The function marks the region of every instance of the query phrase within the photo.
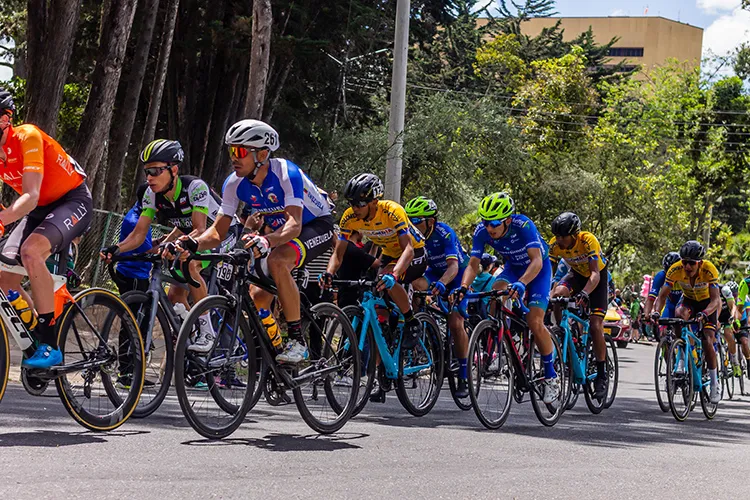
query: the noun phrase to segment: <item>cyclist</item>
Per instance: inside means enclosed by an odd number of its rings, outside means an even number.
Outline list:
[[[193,253],[216,246],[227,234],[240,202],[244,202],[263,218],[264,226],[268,228],[261,234],[250,232],[242,236],[247,248],[252,248],[257,258],[267,258],[268,269],[277,287],[278,297],[286,318],[288,329],[288,341],[283,350],[275,359],[280,362],[296,364],[310,357],[301,327],[300,294],[291,272],[318,257],[331,247],[334,236],[334,227],[330,206],[317,187],[297,165],[286,159],[270,157],[280,146],[278,133],[269,125],[261,121],[246,119],[233,124],[226,133],[225,140],[234,170],[224,182],[222,203],[219,216],[204,234],[196,238],[180,238],[179,245]],[[257,308],[272,310],[273,295],[257,287],[251,287],[251,295]]]
[[[718,271],[712,263],[703,259],[705,255],[705,248],[698,242],[690,239],[681,248],[679,254],[681,260],[672,265],[667,272],[665,282],[658,295],[652,316],[652,320],[658,320],[659,315],[658,311],[663,307],[671,290],[676,286],[682,289],[683,295],[675,310],[676,316],[686,320],[695,319],[702,323],[704,340],[702,344],[709,370],[710,380],[710,400],[712,404],[718,403],[721,398],[718,381],[716,353],[714,349],[715,333],[718,326],[718,313],[721,307],[721,301],[718,280]]]
[[[523,300],[528,297],[526,320],[541,354],[544,367],[545,376],[543,401],[548,405],[560,398],[560,382],[553,363],[553,343],[543,320],[549,299],[552,272],[546,243],[531,220],[524,215],[514,214],[515,205],[508,193],[498,192],[485,197],[480,204],[478,213],[482,220],[474,231],[470,262],[464,274],[457,298],[461,300],[477,275],[481,256],[488,245],[505,260],[504,269],[493,285],[493,289],[504,290],[510,288],[511,292],[509,298]]]
[[[721,307],[719,315],[719,323],[726,341],[733,369],[733,375],[738,377],[742,375],[742,369],[738,360],[737,343],[735,337],[735,327],[739,322],[741,315],[737,306],[737,296],[739,292],[739,285],[733,281],[729,281],[721,287]],[[741,341],[741,336],[738,332],[737,339]],[[745,339],[748,337],[745,332]],[[748,342],[745,340],[745,346]]]
[[[7,209],[0,211],[0,234],[4,233],[4,227],[16,221],[21,221],[9,235],[2,253],[8,259],[20,258],[28,274],[38,319],[35,336],[40,343],[34,354],[22,362],[25,367],[44,369],[60,364],[63,360],[55,332],[53,279],[46,265],[46,258],[68,248],[74,238],[84,233],[90,224],[93,210],[91,194],[85,183],[86,176],[76,161],[66,153],[58,143],[35,125],[25,124],[15,127],[10,123],[16,110],[12,95],[6,90],[0,87],[0,159],[2,163],[2,181],[21,195]],[[4,272],[0,278],[0,287],[7,292],[10,287],[19,291],[22,276]]]
[[[644,309],[644,315],[649,321],[652,315],[653,307],[659,292],[664,284],[667,272],[672,265],[680,260],[680,254],[677,252],[669,252],[663,257],[662,262],[663,269],[658,272],[654,275],[649,293]],[[674,288],[668,297],[661,315],[662,318],[672,318],[675,314],[675,309],[682,296],[681,290]]]
[[[581,219],[574,212],[564,212],[553,220],[551,227],[554,236],[550,242],[550,256],[563,259],[570,268],[568,272],[559,282],[553,293],[553,297],[565,297],[574,296],[579,305],[590,308],[589,331],[593,340],[597,369],[597,375],[594,381],[594,396],[600,401],[606,397],[609,382],[606,369],[606,343],[602,324],[608,308],[608,279],[607,260],[603,255],[597,238],[591,232],[581,231]],[[562,311],[556,307],[555,314],[558,325],[561,321]]]
[[[411,222],[425,238],[425,246],[427,257],[427,268],[424,276],[412,282],[415,289],[424,291],[431,287],[433,295],[440,295],[447,298],[448,293],[460,287],[462,277],[469,259],[461,245],[455,232],[448,224],[438,220],[438,206],[433,200],[420,196],[409,201],[404,207],[405,211]],[[451,311],[448,318],[448,326],[453,338],[459,363],[458,382],[455,395],[460,398],[468,397],[467,371],[468,361],[468,336],[465,329],[463,316],[458,312]]]
[[[349,180],[344,191],[344,196],[351,206],[344,212],[340,222],[340,232],[335,251],[329,262],[326,274],[322,278],[328,283],[341,265],[348,241],[355,231],[368,238],[373,244],[382,248],[379,290],[387,289],[390,297],[402,313],[405,321],[402,342],[405,349],[410,349],[417,345],[422,330],[420,324],[414,317],[408,294],[404,286],[423,276],[427,267],[424,238],[407,217],[403,207],[394,201],[382,200],[384,189],[381,181],[375,174],[365,173],[356,176]],[[371,402],[385,402],[385,389],[379,386],[370,397]],[[380,364],[379,355],[375,361]]]
[[[106,261],[113,255],[138,249],[146,241],[152,223],[155,218],[165,225],[170,225],[175,229],[161,244],[165,245],[181,233],[195,237],[205,233],[208,224],[216,219],[221,200],[202,179],[187,175],[179,175],[179,167],[184,157],[184,151],[178,141],[158,139],[148,144],[141,153],[140,159],[143,164],[148,186],[143,195],[141,203],[142,209],[135,227],[131,233],[119,243],[103,248],[100,255]],[[199,288],[189,287],[189,291],[179,286],[171,286],[169,290],[169,298],[172,303],[181,303],[188,309],[189,305],[187,298],[188,292],[194,303],[207,296],[207,286],[200,272],[204,265],[201,261],[191,261],[188,270],[191,277],[200,284]],[[213,342],[213,328],[207,311],[200,319],[200,330],[198,336],[188,349],[200,353],[208,352]],[[236,240],[236,235],[224,243],[229,248]]]

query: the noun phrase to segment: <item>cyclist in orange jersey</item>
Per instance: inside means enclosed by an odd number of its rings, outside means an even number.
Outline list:
[[[54,328],[54,283],[45,261],[52,254],[68,248],[74,238],[83,234],[90,224],[93,210],[91,195],[85,183],[85,175],[80,167],[62,148],[57,142],[34,125],[26,124],[15,127],[10,122],[16,110],[11,93],[0,87],[0,178],[20,195],[7,209],[0,211],[0,235],[5,232],[4,226],[20,220],[8,238],[0,256],[0,260],[7,264],[14,264],[19,257],[28,274],[35,306],[39,319],[35,335],[40,344],[32,357],[23,361],[24,367],[44,369],[62,363],[62,358]],[[0,286],[6,293],[9,288],[19,290],[22,276],[4,271],[0,277]]]

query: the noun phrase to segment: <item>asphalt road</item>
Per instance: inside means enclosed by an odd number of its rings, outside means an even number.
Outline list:
[[[114,498],[342,498],[656,498],[734,498],[746,490],[745,464],[750,463],[750,396],[723,402],[715,419],[707,422],[698,406],[686,422],[679,423],[658,408],[653,390],[652,371],[653,346],[637,345],[619,351],[621,372],[619,393],[613,407],[599,415],[589,414],[582,397],[576,408],[566,413],[554,428],[544,428],[537,420],[529,403],[514,406],[509,419],[498,432],[482,428],[472,411],[460,412],[446,393],[431,413],[421,419],[407,415],[393,395],[385,405],[370,405],[335,436],[318,436],[309,430],[292,405],[274,409],[262,402],[249,414],[246,423],[230,438],[220,442],[205,441],[187,425],[175,400],[169,400],[152,418],[129,422],[113,433],[101,434],[86,432],[69,418],[56,396],[32,398],[17,384],[10,385],[0,407],[0,499],[82,498],[93,499]]]

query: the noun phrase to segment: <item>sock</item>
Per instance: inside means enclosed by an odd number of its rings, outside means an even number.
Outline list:
[[[54,325],[55,325],[54,312],[50,312],[48,313],[40,313],[38,316],[38,325],[35,332],[38,342],[49,345],[54,349],[58,348]]]
[[[732,354],[730,354],[730,359],[733,365],[737,365],[738,364],[738,360],[736,352]]]
[[[709,370],[710,379],[711,387],[716,386],[718,379],[717,369],[711,369],[713,370]]]
[[[414,319],[413,311],[410,308],[407,312],[403,313],[405,323],[409,323],[413,321]]]
[[[467,379],[467,366],[468,362],[467,358],[459,358],[459,365],[458,378],[461,379]]]
[[[208,328],[212,335],[215,333],[213,327],[211,320],[210,314],[210,310],[200,316],[205,321]]]
[[[599,377],[606,378],[606,361],[597,361],[597,376]]]
[[[546,355],[540,355],[544,366],[545,379],[551,379],[556,377],[556,372],[554,368],[553,359],[553,355],[554,354],[550,353]]]
[[[287,323],[288,327],[288,335],[289,339],[298,341],[304,345],[305,344],[304,339],[302,335],[301,328],[301,320],[297,320],[295,321],[290,321]]]

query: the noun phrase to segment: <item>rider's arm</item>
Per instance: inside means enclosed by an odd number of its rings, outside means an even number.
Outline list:
[[[134,250],[141,246],[147,237],[150,226],[152,222],[151,218],[145,215],[141,215],[138,220],[134,229],[124,240],[117,245],[121,252],[125,252]]]
[[[289,242],[299,236],[302,228],[303,212],[303,206],[287,206],[285,209],[286,221],[284,225],[273,233],[266,235],[267,240],[272,248],[277,247]]]
[[[528,248],[527,252],[530,258],[530,262],[524,273],[518,280],[526,285],[527,285],[536,278],[543,266],[543,262],[541,250],[538,248]]]
[[[402,250],[402,254],[398,259],[393,269],[393,274],[397,277],[402,276],[408,269],[414,257],[414,249],[412,243],[410,233],[405,232],[399,236],[399,245]]]
[[[348,243],[347,239],[337,239],[335,245],[335,249],[329,260],[327,268],[327,273],[330,273],[332,275],[336,273],[340,267],[343,261],[344,256]]]
[[[10,207],[0,212],[0,221],[4,225],[10,224],[22,218],[32,211],[37,206],[43,177],[43,173],[31,172],[24,172],[22,176],[22,186],[23,194],[12,203]]]
[[[458,274],[459,268],[458,260],[454,259],[449,259],[447,262],[448,266],[446,270],[442,276],[439,281],[446,285],[450,284],[453,280]]]
[[[661,311],[664,306],[666,302],[667,297],[671,291],[672,287],[669,283],[665,283],[660,289],[658,296],[655,302],[654,311]]]
[[[207,229],[199,236],[196,239],[199,251],[210,249],[218,247],[227,235],[233,220],[233,215],[225,215],[219,212],[219,215],[211,227]]]
[[[709,304],[704,311],[705,314],[709,316],[721,308],[721,304],[720,291],[718,286],[710,286],[709,291],[710,296],[710,300]]]
[[[590,294],[595,290],[598,285],[600,280],[599,261],[595,259],[589,259],[589,269],[591,273],[586,284],[582,290],[588,294]]]
[[[644,315],[645,317],[649,317],[653,308],[656,298],[650,295],[646,298],[646,302],[644,308]]]

